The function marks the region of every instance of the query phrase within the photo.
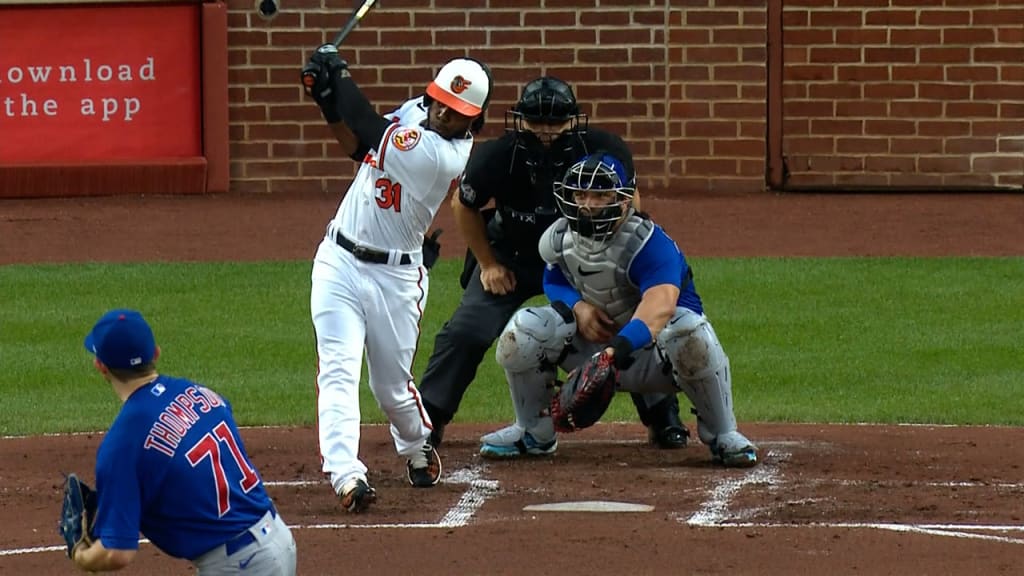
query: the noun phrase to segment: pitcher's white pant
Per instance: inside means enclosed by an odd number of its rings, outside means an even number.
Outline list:
[[[378,404],[389,420],[395,447],[399,455],[408,457],[420,450],[430,433],[432,426],[422,403],[411,372],[419,335],[419,324],[428,293],[428,274],[418,260],[406,266],[362,262],[328,238],[320,244],[313,265],[310,305],[317,343],[318,363],[318,421],[322,468],[337,493],[345,481],[353,477],[365,478],[367,467],[358,458],[360,431],[359,384],[365,346],[370,388]]]

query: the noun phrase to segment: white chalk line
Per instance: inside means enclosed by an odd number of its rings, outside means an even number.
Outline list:
[[[467,469],[460,469],[453,472],[444,479],[444,483],[465,484],[469,486],[456,504],[452,506],[438,522],[430,523],[399,523],[365,524],[330,523],[298,525],[288,525],[293,530],[345,529],[448,529],[466,526],[484,503],[499,491],[499,481],[482,478],[483,469],[478,467]],[[0,549],[0,557],[49,552],[66,552],[66,546],[44,546],[38,547],[7,549]],[[326,484],[326,481],[266,481],[265,486],[305,486]],[[140,539],[140,544],[149,544],[148,539]]]
[[[1007,525],[1003,526],[989,525],[947,524],[912,524],[890,523],[823,523],[819,522],[807,523],[763,523],[741,522],[725,522],[717,524],[702,526],[718,528],[751,528],[778,529],[782,528],[873,529],[938,536],[991,541],[1016,544],[1024,544],[1024,538],[1018,538],[985,534],[978,534],[970,531],[1024,532],[1024,526],[1018,525]]]
[[[711,491],[709,499],[702,504],[701,508],[687,519],[686,523],[692,526],[716,526],[725,520],[729,518],[729,503],[733,496],[745,486],[751,484],[772,484],[777,475],[777,462],[789,458],[789,453],[770,450],[765,455],[761,464],[740,477],[736,478],[727,477],[715,483]]]
[[[455,505],[446,513],[439,523],[440,527],[449,528],[466,526],[478,510],[482,507],[484,503],[498,492],[499,486],[498,481],[483,479],[480,468],[474,467],[470,469],[458,470],[445,480],[451,482],[468,484],[469,488]]]
[[[1017,544],[1024,544],[1024,538],[976,533],[981,532],[1024,532],[1024,525],[919,524],[912,524],[885,522],[869,523],[834,523],[822,522],[798,523],[742,522],[737,519],[747,516],[749,511],[729,512],[731,498],[747,485],[759,484],[777,485],[786,482],[781,477],[778,465],[788,459],[791,454],[781,451],[771,450],[766,453],[762,464],[738,478],[725,478],[715,483],[710,492],[709,497],[697,512],[681,522],[694,527],[723,528],[752,528],[771,529],[786,528],[871,529]],[[911,484],[915,486],[1020,488],[1022,484],[988,484],[981,482],[928,482]],[[862,481],[834,481],[841,485],[879,484],[878,482]],[[897,485],[905,485],[907,482],[892,482]],[[829,483],[826,479],[820,483]]]
[[[873,529],[1019,544],[1024,544],[1024,539],[986,534],[978,534],[974,532],[1024,532],[1024,526],[1011,525],[865,523],[772,523],[740,522],[740,518],[747,516],[744,511],[729,513],[729,502],[744,486],[761,484],[778,485],[787,482],[779,475],[778,464],[788,459],[791,453],[778,450],[769,450],[760,466],[749,471],[739,478],[729,477],[717,483],[711,490],[710,497],[697,512],[681,522],[696,527],[731,528],[828,528]],[[432,523],[400,523],[366,524],[329,523],[289,526],[301,530],[330,529],[446,529],[466,526],[487,500],[498,492],[499,482],[481,478],[481,468],[456,470],[445,479],[445,483],[468,484],[469,488],[440,521]],[[911,486],[956,487],[991,487],[1007,489],[1024,489],[1024,484],[1009,483],[961,482],[910,482]],[[0,557],[43,552],[65,551],[65,546],[48,546],[5,550],[0,550]],[[311,486],[325,484],[325,480],[299,480],[295,481],[266,481],[266,486]],[[830,483],[842,485],[881,484],[877,481],[818,479],[809,482]],[[631,444],[617,440],[596,439],[573,441],[580,444]],[[763,446],[796,446],[804,444],[798,441],[762,442]],[[46,436],[84,435],[89,433],[47,434]],[[895,485],[909,485],[903,481],[881,481]],[[0,440],[22,438],[15,436],[2,436]],[[141,539],[140,543],[148,543],[147,539]]]

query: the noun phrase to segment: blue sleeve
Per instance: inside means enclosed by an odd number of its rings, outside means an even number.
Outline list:
[[[581,294],[572,286],[558,266],[553,264],[548,264],[544,272],[543,283],[544,293],[551,302],[560,301],[568,305],[571,310],[574,305],[582,299]]]
[[[681,252],[676,244],[664,231],[660,226],[656,226],[654,232],[649,240],[635,257],[630,267],[628,274],[631,281],[639,288],[642,293],[655,286],[665,284],[674,284],[682,289],[681,283],[687,272],[688,266]]]
[[[107,434],[98,452],[96,466],[97,511],[92,535],[100,540],[107,549],[138,550],[141,515],[141,497],[137,465],[140,450],[138,441],[131,436],[138,431],[127,429],[124,419],[118,418]]]

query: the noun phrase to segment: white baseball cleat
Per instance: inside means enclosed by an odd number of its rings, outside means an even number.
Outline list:
[[[756,466],[759,460],[758,449],[754,444],[738,431],[733,431],[717,436],[709,446],[713,457],[727,467],[751,467]]]
[[[481,443],[480,453],[482,457],[500,459],[516,458],[524,455],[543,456],[554,454],[557,449],[557,437],[553,437],[549,440],[539,440],[530,433],[516,423],[481,437]]]

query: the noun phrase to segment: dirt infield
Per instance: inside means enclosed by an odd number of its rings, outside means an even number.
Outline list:
[[[764,464],[751,470],[725,470],[709,465],[707,450],[696,444],[679,451],[657,451],[642,444],[643,430],[637,425],[603,425],[563,439],[556,457],[494,464],[476,457],[477,436],[492,426],[452,426],[443,447],[446,481],[430,491],[409,488],[384,426],[365,427],[361,450],[380,495],[379,505],[362,517],[342,513],[318,471],[315,434],[312,429],[245,429],[245,442],[284,518],[297,529],[300,574],[539,574],[543,573],[752,575],[841,574],[1021,574],[1024,539],[1024,474],[1018,461],[1024,428],[972,427],[789,425],[746,423],[743,430],[763,447]],[[646,198],[646,206],[691,256],[1024,255],[1024,195],[942,196],[765,196]],[[175,260],[256,260],[310,258],[338,199],[332,196],[225,196],[215,197],[105,198],[0,201],[0,263]],[[73,571],[61,551],[56,531],[60,470],[91,471],[100,434],[0,439],[0,574],[65,574]],[[602,500],[653,505],[653,512],[620,514],[525,512],[523,506],[572,500]],[[170,560],[147,544],[126,574],[190,574],[188,563]],[[455,256],[465,250],[446,209],[437,223],[446,229],[444,256]]]

